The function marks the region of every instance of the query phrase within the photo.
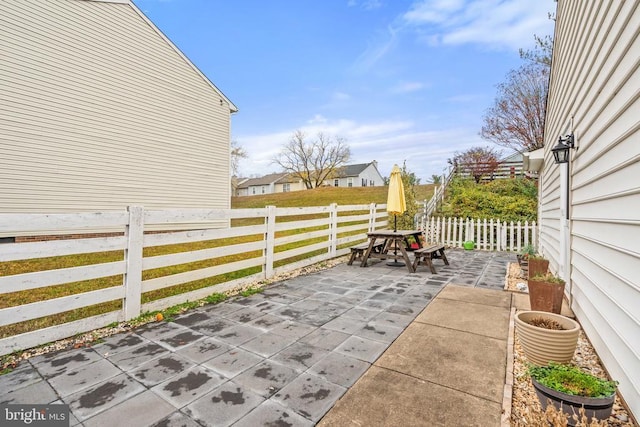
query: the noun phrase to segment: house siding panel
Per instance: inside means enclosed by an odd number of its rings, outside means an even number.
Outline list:
[[[560,134],[575,133],[578,149],[571,152],[570,175],[570,287],[572,308],[611,376],[620,382],[620,392],[636,418],[640,416],[640,285],[637,274],[640,269],[640,251],[637,244],[640,228],[640,121],[637,113],[640,109],[640,1],[616,2],[575,2],[560,0],[558,4],[554,50],[545,134],[545,163],[540,195],[541,229],[541,250],[551,261],[551,268],[556,272],[560,266],[561,193],[559,166],[554,164],[550,151]]]
[[[7,0],[0,2],[0,45],[4,54],[0,66],[0,138],[2,165],[0,172],[1,212],[47,212],[122,209],[130,204],[143,205],[147,208],[228,208],[230,203],[229,152],[231,106],[221,94],[192,67],[132,5],[79,0]]]

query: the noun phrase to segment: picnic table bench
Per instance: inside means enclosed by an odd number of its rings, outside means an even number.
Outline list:
[[[413,251],[415,258],[413,264],[414,272],[420,263],[423,263],[429,266],[431,273],[436,274],[436,270],[432,262],[433,259],[442,259],[445,265],[450,265],[446,257],[445,253],[444,244],[431,244],[433,245],[428,245],[422,248],[417,249]]]
[[[366,241],[350,248],[351,252],[351,255],[347,264],[350,265],[357,259],[362,259],[364,252],[368,249],[369,245],[369,241]],[[385,240],[376,240],[373,245],[372,250],[375,253],[382,253],[385,244]]]

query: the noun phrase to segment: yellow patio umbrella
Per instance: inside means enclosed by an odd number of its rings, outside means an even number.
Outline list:
[[[388,193],[387,204],[386,208],[387,212],[394,215],[394,231],[397,231],[397,220],[396,216],[403,214],[406,210],[406,205],[404,188],[401,176],[401,171],[398,165],[394,165],[391,172],[390,176]]]

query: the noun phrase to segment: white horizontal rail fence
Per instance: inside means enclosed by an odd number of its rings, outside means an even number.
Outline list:
[[[482,219],[431,217],[425,223],[424,231],[427,241],[442,243],[450,247],[462,247],[465,241],[474,241],[476,249],[504,251],[519,251],[525,246],[530,244],[537,248],[537,227],[535,222],[509,222],[491,219]]]
[[[121,301],[122,309],[0,339],[0,355],[89,331],[114,322],[132,319],[147,311],[160,310],[177,304],[202,298],[216,292],[223,292],[291,270],[348,253],[350,243],[366,239],[366,232],[387,226],[385,206],[372,204],[340,206],[333,204],[325,207],[241,209],[146,211],[141,207],[132,206],[121,212],[47,214],[0,214],[0,233],[13,236],[36,235],[42,230],[53,231],[58,235],[64,235],[66,230],[94,230],[98,229],[121,230],[120,235],[102,237],[0,244],[0,298],[5,298],[6,294],[54,286],[73,286],[78,282],[119,276],[118,285],[25,304],[0,308],[0,327],[112,301]],[[7,275],[2,269],[15,261],[104,252],[121,251],[122,258],[112,262]],[[141,294],[238,271],[241,278],[220,283],[143,304]],[[226,222],[252,218],[251,225],[145,234],[145,228],[155,229],[159,226],[180,230],[180,224]],[[211,262],[212,266],[201,268],[181,268],[182,272],[144,279],[144,272],[157,269],[236,255],[237,260],[230,262]],[[196,243],[219,239],[216,247],[150,256],[143,256],[144,248]],[[251,274],[245,270],[252,268],[257,272]]]

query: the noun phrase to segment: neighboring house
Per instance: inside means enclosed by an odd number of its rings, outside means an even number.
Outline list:
[[[525,176],[523,170],[523,154],[517,152],[499,161],[498,167],[492,175],[492,179],[502,179],[521,178]]]
[[[640,1],[604,2],[583,2],[559,0],[557,5],[555,35],[545,130],[545,146],[542,153],[532,152],[526,161],[530,167],[540,169],[539,196],[540,252],[550,260],[550,268],[567,281],[566,292],[573,310],[611,377],[619,382],[619,390],[635,417],[640,418],[640,117],[640,42],[638,36],[638,23],[640,19]],[[572,134],[575,138],[575,149],[571,149],[569,163],[555,164],[551,150],[558,143],[558,137]]]
[[[235,196],[246,196],[296,191],[305,190],[306,186],[300,178],[287,173],[273,173],[262,177],[247,179],[239,183],[236,189]],[[384,181],[377,168],[377,162],[370,163],[344,166],[337,171],[335,178],[326,179],[323,186],[352,187],[380,186],[384,185]]]
[[[125,0],[2,0],[0,4],[0,50],[2,58],[0,69],[0,146],[0,213],[39,213],[122,210],[128,205],[141,205],[148,209],[183,208],[230,208],[230,117],[237,109],[132,2]]]
[[[247,196],[269,194],[283,192],[296,191],[304,189],[306,188],[299,178],[295,178],[286,173],[273,173],[262,177],[246,179],[238,185],[236,195],[239,196]]]
[[[339,187],[357,187],[380,186],[384,186],[384,180],[377,168],[377,162],[375,161],[369,163],[349,165],[342,167],[338,170],[336,176],[325,181],[325,185]]]

